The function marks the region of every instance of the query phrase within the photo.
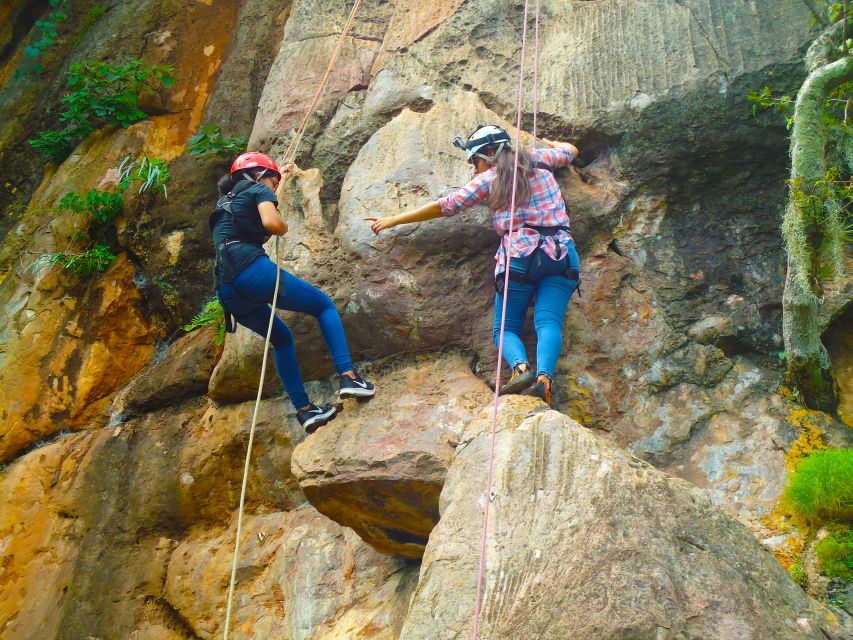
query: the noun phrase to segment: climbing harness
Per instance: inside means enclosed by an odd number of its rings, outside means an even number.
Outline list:
[[[271,304],[271,311],[264,346],[259,385],[254,408],[247,446],[238,512],[237,526],[234,551],[226,605],[226,616],[223,636],[223,640],[228,640],[230,627],[233,598],[239,557],[243,515],[250,463],[254,437],[259,411],[268,359],[268,354],[280,282],[281,269],[279,267],[279,236],[275,236],[274,259],[276,266],[276,279]],[[362,0],[355,0],[352,10],[324,75],[299,127],[283,156],[282,166],[293,162],[306,126],[320,98],[325,91],[326,85],[339,56],[346,38],[353,24]],[[283,189],[284,183],[283,179],[279,189]]]
[[[548,275],[561,275],[569,280],[577,283],[575,287],[579,287],[580,279],[580,264],[572,259],[577,255],[569,251],[559,260],[551,259],[542,249],[546,237],[554,237],[562,231],[570,232],[569,227],[564,225],[556,226],[538,226],[525,223],[520,227],[535,230],[539,235],[539,242],[532,252],[521,259],[524,266],[523,270],[512,268],[507,248],[502,245],[508,270],[510,271],[508,280],[522,284],[537,283],[544,277]],[[503,273],[497,277],[495,282],[496,292],[502,295],[504,290]]]
[[[507,303],[508,296],[503,296],[498,351],[498,357],[493,402],[493,412],[486,488],[484,493],[485,503],[476,595],[473,617],[473,640],[478,640],[480,623],[488,532],[490,505],[496,494],[493,484],[493,477],[499,396]],[[524,90],[525,56],[527,41],[527,31],[530,0],[525,0],[524,9],[517,105],[516,132],[516,140],[520,141],[522,109]],[[536,0],[535,47],[534,55],[533,134],[535,143],[538,105],[538,92],[535,86],[538,82],[539,32],[540,0]],[[508,242],[514,229],[514,216],[516,205],[516,189],[520,143],[515,146],[515,156],[512,191],[511,196]],[[504,274],[504,289],[508,289],[510,270],[508,264]]]

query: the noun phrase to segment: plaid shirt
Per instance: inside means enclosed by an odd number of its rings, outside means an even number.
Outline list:
[[[514,232],[510,235],[510,208],[506,207],[492,212],[493,225],[497,234],[503,237],[496,253],[496,276],[505,271],[507,252],[511,258],[530,255],[540,243],[540,235],[536,230],[521,225],[527,224],[540,227],[569,226],[569,219],[559,186],[551,171],[537,168],[529,179],[532,196],[524,206],[517,207],[514,217]],[[443,215],[448,216],[458,215],[463,210],[487,201],[490,195],[490,187],[496,176],[496,169],[493,167],[476,176],[466,185],[455,192],[439,200]],[[575,158],[574,152],[561,148],[552,149],[531,149],[530,154],[534,162],[544,164],[556,169],[570,164]],[[566,255],[568,242],[573,239],[568,231],[559,231],[556,235],[542,238],[542,246],[547,255],[554,260],[562,259]]]

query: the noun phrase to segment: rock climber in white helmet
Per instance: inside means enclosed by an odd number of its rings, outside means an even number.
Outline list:
[[[520,393],[538,396],[551,405],[551,387],[562,344],[562,324],[570,299],[580,282],[580,262],[570,230],[568,213],[553,171],[572,163],[578,156],[578,149],[572,144],[540,140],[550,148],[526,151],[519,148],[517,172],[510,135],[498,125],[479,126],[466,141],[457,137],[453,144],[465,151],[476,175],[469,183],[450,195],[406,213],[384,217],[367,217],[375,234],[398,225],[457,215],[463,210],[485,202],[491,211],[493,226],[502,239],[496,254],[494,320],[493,331],[496,344],[499,340],[504,291],[504,273],[509,268],[503,356],[512,369],[512,378],[500,388],[500,394]],[[535,297],[534,322],[537,335],[536,368],[532,368],[520,336],[528,308]],[[514,228],[510,230],[510,212],[515,175],[515,197]]]

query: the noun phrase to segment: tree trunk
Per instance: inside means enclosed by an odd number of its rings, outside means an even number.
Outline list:
[[[832,374],[832,364],[820,337],[820,325],[818,321],[818,298],[813,288],[811,251],[807,244],[812,233],[806,212],[802,212],[791,195],[782,227],[788,253],[788,271],[785,281],[785,293],[782,300],[783,330],[788,366],[794,382],[802,393],[805,404],[812,408],[833,413],[838,405],[835,379]],[[853,78],[853,57],[846,57],[813,71],[800,89],[794,114],[794,127],[791,136],[791,187],[808,189],[825,176],[827,132],[822,119],[824,102],[831,91]]]
[[[788,364],[794,381],[802,393],[807,407],[834,413],[838,402],[835,383],[828,354],[820,338],[821,329],[818,319],[818,297],[813,288],[812,250],[808,245],[815,231],[807,214],[798,207],[794,198],[790,196],[783,223],[783,229],[788,257],[788,265],[783,302],[783,333]],[[827,131],[822,119],[824,103],[829,93],[843,83],[853,79],[853,57],[845,57],[815,70],[809,75],[798,94],[795,108],[791,150],[792,159],[791,188],[808,188],[825,177],[826,169],[825,153],[827,141]]]

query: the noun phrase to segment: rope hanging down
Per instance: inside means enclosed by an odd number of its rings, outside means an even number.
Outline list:
[[[504,295],[502,304],[497,366],[493,404],[493,417],[491,429],[490,446],[486,488],[484,493],[485,501],[476,596],[473,618],[473,640],[478,640],[482,602],[491,496],[493,477],[499,393],[503,352],[506,312],[508,295]],[[511,246],[512,234],[514,230],[514,216],[516,208],[516,192],[521,130],[522,107],[524,92],[525,57],[527,42],[527,30],[529,10],[529,0],[525,0],[517,104],[515,157],[510,209],[509,230],[506,236],[507,245]],[[536,25],[534,63],[534,85],[533,102],[534,142],[535,144],[538,102],[538,88],[539,26],[539,0],[536,0]],[[507,250],[507,262],[504,275],[504,292],[509,292],[509,250]]]
[[[230,627],[233,599],[240,548],[243,516],[252,449],[268,360],[268,355],[277,297],[280,286],[280,276],[281,270],[277,267],[275,285],[271,303],[271,312],[264,345],[260,379],[249,435],[245,460],[239,505],[235,544],[226,605],[226,615],[223,640],[228,640]],[[280,164],[282,168],[294,160],[306,126],[322,95],[343,47],[345,40],[353,24],[362,0],[355,0],[348,20],[342,32],[336,48],[314,96],[293,138],[287,148]],[[279,236],[275,236],[274,263],[279,267]],[[282,175],[282,185],[284,180]]]

